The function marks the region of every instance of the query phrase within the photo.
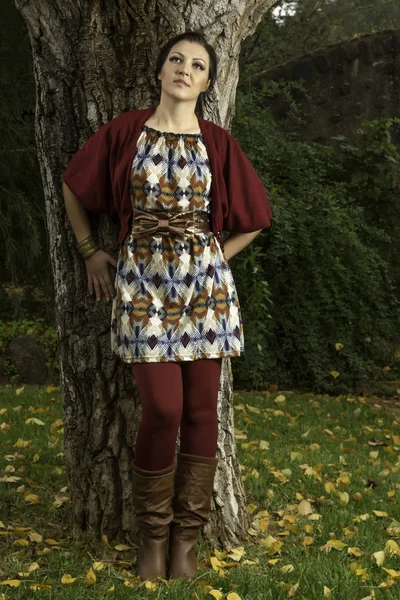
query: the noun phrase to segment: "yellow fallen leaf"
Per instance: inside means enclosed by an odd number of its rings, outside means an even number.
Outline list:
[[[246,554],[246,552],[243,546],[241,546],[232,549],[227,556],[232,559],[236,561],[240,561],[242,557]]]
[[[223,595],[219,590],[212,588],[214,589],[209,590],[208,595],[209,595],[213,597],[217,600],[222,600],[220,599],[224,596]]]
[[[260,440],[260,449],[263,450],[269,450],[270,446],[270,444],[269,442],[264,440]]]
[[[394,585],[396,584],[395,580],[388,580],[380,583],[377,587],[383,589],[388,589]]]
[[[345,504],[348,504],[349,500],[349,494],[346,492],[342,492],[338,491],[337,494],[339,497],[341,502]]]
[[[261,518],[259,521],[260,530],[264,533],[268,528],[269,526],[269,519]]]
[[[296,460],[301,460],[302,458],[302,453],[298,452],[291,452],[290,454],[290,458],[291,462],[295,461]]]
[[[251,412],[258,414],[262,413],[261,412],[260,408],[251,406],[252,405],[246,404],[246,408]]]
[[[62,542],[57,542],[57,541],[51,538],[47,538],[47,539],[43,541],[49,545],[58,545]]]
[[[330,371],[330,374],[336,379],[340,374],[339,372],[335,371]]]
[[[19,395],[24,391],[25,387],[26,386],[22,386],[22,387],[16,389],[16,395]]]
[[[0,582],[0,585],[6,585],[12,587],[19,587],[22,582],[21,580],[11,579],[13,580],[7,580]]]
[[[109,595],[113,594],[115,590],[115,586],[113,585],[112,584],[111,588],[110,588],[104,592],[101,593],[104,595]]]
[[[130,550],[131,548],[130,546],[123,544],[118,544],[120,545],[116,545],[115,548],[116,550],[121,551]]]
[[[364,568],[360,568],[355,570],[355,575],[359,577],[364,581],[369,579],[369,576],[367,570]]]
[[[288,597],[291,598],[295,597],[297,590],[299,586],[299,582],[297,582],[297,583],[290,587],[289,591],[288,592]]]
[[[387,512],[383,511],[373,510],[371,511],[378,517],[387,517],[389,516]]]
[[[227,600],[241,600],[241,598],[238,594],[234,592],[229,592],[227,596]]]
[[[28,447],[32,440],[24,440],[20,438],[18,438],[17,443],[16,441],[13,445],[13,447],[19,447],[24,448]]]
[[[32,417],[27,419],[26,418],[25,424],[35,424],[43,426],[46,424],[44,422],[36,418]]]
[[[314,542],[314,538],[310,536],[305,536],[303,540],[303,546],[306,547],[312,545]]]
[[[281,571],[285,574],[294,570],[294,566],[292,564],[288,564],[288,565],[283,566],[280,568],[280,572]]]
[[[389,555],[400,555],[400,547],[395,540],[388,540],[386,543],[385,548],[385,552]]]
[[[365,553],[356,547],[348,547],[347,551],[349,555],[355,556],[358,557],[362,556]]]
[[[92,568],[90,568],[86,575],[85,580],[85,581],[88,585],[92,585],[95,584],[97,579],[95,574]]]
[[[322,515],[318,513],[315,513],[308,515],[308,520],[314,521],[315,520],[320,520]]]
[[[379,566],[381,566],[383,563],[385,559],[385,552],[383,551],[380,551],[373,553],[371,557],[371,561]]]
[[[144,587],[152,591],[155,591],[157,588],[157,583],[147,580]]]
[[[20,546],[25,547],[29,546],[29,542],[27,540],[23,539],[20,539],[13,541],[13,544],[17,546]]]
[[[223,568],[223,560],[222,562],[215,556],[211,556],[210,558],[210,562],[213,569],[219,571],[222,566]]]
[[[298,508],[298,512],[299,514],[304,516],[309,514],[313,512],[312,506],[310,502],[306,500],[303,500],[299,503]]]
[[[392,569],[388,569],[383,567],[383,570],[387,572],[393,580],[400,581],[400,571],[396,571]]]
[[[25,496],[25,501],[31,504],[36,504],[40,503],[40,499],[38,495],[34,494],[32,494],[28,492]]]
[[[19,537],[25,537],[32,528],[28,527],[14,527],[16,528],[11,528],[12,532],[13,530],[13,534]]]
[[[48,590],[52,589],[52,587],[51,585],[36,583],[34,583],[29,586],[29,588],[35,590]]]
[[[277,540],[272,536],[268,536],[267,538],[260,540],[259,544],[263,546],[266,546],[268,555],[272,555],[275,554],[280,551],[284,543],[278,540]]]
[[[324,597],[330,596],[328,595],[330,594],[332,590],[326,586],[324,586],[323,591]]]
[[[343,541],[331,539],[324,545],[319,548],[322,550],[326,550],[324,551],[328,552],[332,549],[339,550],[337,551],[342,551],[348,545],[342,542]]]
[[[257,505],[253,504],[249,504],[247,507],[247,511],[250,515],[251,514],[257,509]]]
[[[28,570],[29,572],[33,572],[35,570],[40,568],[40,566],[37,562],[33,562],[28,566]]]
[[[360,515],[357,517],[353,517],[353,521],[356,523],[359,523],[361,521],[366,521],[371,516],[367,513],[364,515]]]
[[[70,574],[63,574],[63,575],[61,578],[61,583],[65,584],[69,584],[73,583],[76,579],[78,579],[77,577],[73,578]]]
[[[108,539],[106,534],[103,534],[101,537],[101,538],[103,545],[108,546],[110,546]]]

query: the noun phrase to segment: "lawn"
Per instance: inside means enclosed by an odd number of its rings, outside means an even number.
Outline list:
[[[70,535],[70,503],[63,459],[63,437],[60,390],[54,387],[35,389],[17,385],[0,388],[0,598],[86,599],[107,596],[123,599],[165,598],[169,600],[199,600],[203,599],[252,600],[294,598],[305,600],[400,599],[400,405],[391,409],[362,397],[344,396],[334,397],[286,392],[268,393],[234,392],[236,439],[251,521],[247,542],[229,553],[221,552],[202,541],[198,548],[199,570],[193,580],[141,582],[136,575],[136,547],[111,543],[111,547],[88,536],[73,540]],[[102,561],[105,552],[113,558],[113,562]]]

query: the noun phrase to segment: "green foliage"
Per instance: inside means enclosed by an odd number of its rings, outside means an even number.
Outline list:
[[[235,275],[235,284],[237,280],[243,282],[242,286],[235,285],[240,291],[239,303],[246,308],[241,311],[243,322],[245,351],[239,364],[239,377],[242,384],[246,383],[252,387],[263,387],[265,375],[265,365],[267,361],[267,347],[265,343],[269,329],[268,319],[270,318],[271,293],[262,266],[268,257],[261,244],[253,242],[229,261],[231,268]]]
[[[269,312],[264,312],[262,351],[265,362],[262,376],[258,356],[259,349],[250,342],[246,348],[246,359],[235,361],[233,366],[238,379],[250,380],[256,388],[260,382],[278,384],[280,388],[303,387],[317,391],[340,393],[376,377],[390,377],[391,371],[384,371],[384,367],[399,368],[399,361],[395,356],[395,346],[400,340],[400,301],[394,285],[394,271],[382,249],[383,240],[389,240],[391,232],[369,223],[365,216],[365,209],[352,194],[352,184],[348,177],[338,178],[344,167],[340,157],[333,149],[309,142],[298,142],[282,132],[268,113],[263,111],[265,90],[258,90],[246,95],[238,94],[236,115],[232,131],[263,180],[272,205],[273,219],[269,228],[252,242],[252,250],[247,247],[232,265],[243,312],[250,315],[263,314],[264,308],[249,306],[259,299],[248,292],[248,284],[254,287],[252,270],[241,269],[237,266],[252,253],[252,268],[259,267],[260,279],[267,283],[272,304]],[[266,249],[266,259],[258,248]]]
[[[292,2],[281,0],[274,4],[273,10],[268,11],[261,20],[254,34],[244,41],[240,57],[240,74],[239,89],[244,92],[250,90],[253,84],[257,84],[258,79],[264,77],[267,71],[277,65],[337,43],[367,34],[400,27],[400,3],[396,0],[381,0],[373,2],[372,0],[299,0]],[[287,10],[290,6],[296,10]]]
[[[382,234],[380,242],[380,247],[395,274],[396,288],[400,290],[400,266],[399,262],[400,250],[400,152],[392,138],[394,133],[398,135],[400,118],[387,118],[379,121],[362,122],[362,126],[357,131],[353,139],[338,136],[333,138],[340,142],[340,169],[337,175],[347,183],[349,193],[359,206],[364,207],[364,216],[367,224],[378,229]]]
[[[40,284],[48,296],[52,296],[52,282],[46,225],[44,199],[39,166],[36,153],[34,127],[35,94],[31,53],[27,33],[21,19],[12,2],[6,2],[1,9],[0,29],[2,42],[0,49],[0,123],[2,134],[0,142],[0,283],[11,281],[15,284]]]

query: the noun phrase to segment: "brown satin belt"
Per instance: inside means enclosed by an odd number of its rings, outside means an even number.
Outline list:
[[[138,238],[142,236],[151,234],[164,235],[175,235],[179,237],[190,237],[197,233],[207,232],[211,231],[210,227],[208,214],[204,211],[196,210],[179,211],[169,210],[160,210],[144,211],[135,207],[135,215],[133,220],[132,233],[131,231],[132,238]]]

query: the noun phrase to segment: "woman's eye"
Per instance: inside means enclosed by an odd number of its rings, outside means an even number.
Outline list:
[[[201,70],[204,70],[204,67],[199,63],[195,63],[195,66],[199,66]],[[175,57],[171,57],[170,60],[171,61],[175,59],[180,60],[180,57],[174,56]]]

